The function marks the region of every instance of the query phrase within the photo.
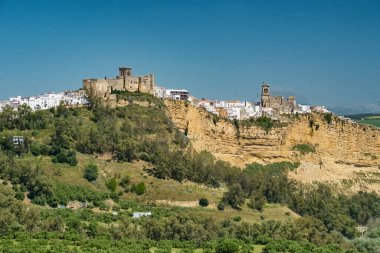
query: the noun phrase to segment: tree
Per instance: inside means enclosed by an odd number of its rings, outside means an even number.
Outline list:
[[[250,198],[250,203],[248,205],[250,208],[255,209],[261,212],[262,211],[264,206],[266,202],[266,198],[260,194],[252,194]]]
[[[102,99],[91,86],[90,88],[86,89],[85,90],[85,99],[87,100],[89,109],[92,110],[96,110],[103,106]]]
[[[98,169],[96,165],[94,164],[89,164],[85,169],[83,177],[89,181],[89,182],[96,181],[96,180],[98,176]]]
[[[201,198],[200,200],[199,198],[199,205],[203,207],[207,207],[209,205],[209,201],[205,198]]]
[[[219,242],[216,248],[215,252],[218,253],[238,253],[239,251],[239,244],[234,240],[228,239],[224,239],[220,242]]]
[[[227,203],[232,207],[236,209],[240,209],[240,206],[245,203],[245,200],[244,193],[240,185],[241,184],[233,184],[230,188],[228,192],[225,193],[223,197],[223,201]]]

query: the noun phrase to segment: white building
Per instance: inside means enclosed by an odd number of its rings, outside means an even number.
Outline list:
[[[149,217],[153,215],[152,214],[151,212],[134,212],[132,217],[135,218]]]
[[[241,108],[235,107],[230,107],[232,108],[227,108],[227,117],[230,119],[235,119],[240,120],[241,118]]]
[[[174,100],[178,100],[189,101],[190,97],[188,90],[182,89],[166,89],[165,92],[165,98],[173,99]]]
[[[245,105],[245,103],[241,101],[235,100],[230,100],[225,102],[227,108],[238,107],[244,107]]]
[[[261,106],[257,105],[252,105],[254,106],[249,106],[244,108],[245,110],[245,114],[246,118],[247,118],[256,117],[254,118],[262,116]]]
[[[327,113],[331,112],[329,110],[324,107],[326,106],[315,106],[310,109],[314,112]]]
[[[64,104],[69,105],[81,105],[88,104],[88,101],[86,100],[84,91],[68,91],[70,92],[65,92],[61,100]]]
[[[19,96],[15,97],[11,97],[7,103],[8,104],[15,108],[21,105],[25,104],[29,106],[33,110],[47,109],[57,107],[62,103],[69,105],[81,105],[89,103],[85,98],[85,94],[83,90],[78,91],[73,91],[54,93],[47,93],[36,96],[24,97]]]
[[[166,93],[166,88],[164,87],[160,87],[162,86],[155,85],[153,89],[153,95],[159,98],[164,98]]]
[[[215,103],[215,107],[226,108],[227,106],[226,101],[216,100]]]
[[[298,104],[298,111],[296,111],[296,112],[304,114],[305,113],[311,113],[311,109],[310,105],[306,105]]]

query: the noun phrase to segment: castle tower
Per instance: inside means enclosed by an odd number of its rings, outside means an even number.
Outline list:
[[[261,103],[262,107],[270,107],[270,85],[264,82],[263,81],[262,88],[261,99]]]
[[[126,67],[120,67],[119,70],[119,78],[130,77],[132,76],[132,68]]]
[[[119,70],[119,78],[122,79],[123,79],[123,88],[125,91],[128,81],[127,79],[132,76],[132,69],[128,67],[120,67]]]

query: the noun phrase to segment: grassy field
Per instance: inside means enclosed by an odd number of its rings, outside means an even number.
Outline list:
[[[361,124],[366,124],[375,126],[379,128],[380,128],[380,118],[367,118],[363,120],[360,120],[356,121]]]
[[[370,114],[360,114],[356,115],[349,115],[348,117],[354,120],[358,123],[363,124],[372,125],[380,128],[380,115]]]

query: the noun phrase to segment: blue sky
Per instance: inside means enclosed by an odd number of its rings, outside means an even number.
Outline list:
[[[276,92],[284,95],[293,94],[312,104],[324,104],[330,106],[342,106],[369,105],[380,110],[380,1],[361,0],[297,1],[287,0],[269,1],[237,0],[233,1],[187,0],[168,1],[64,0],[28,1],[0,0],[0,99],[16,95],[31,95],[43,92],[80,88],[82,78],[116,76],[118,66],[132,66],[134,74],[155,73],[157,82],[165,87],[187,88],[197,97],[205,97],[215,99],[237,99],[256,100],[260,91],[260,86],[263,81],[270,83]]]

